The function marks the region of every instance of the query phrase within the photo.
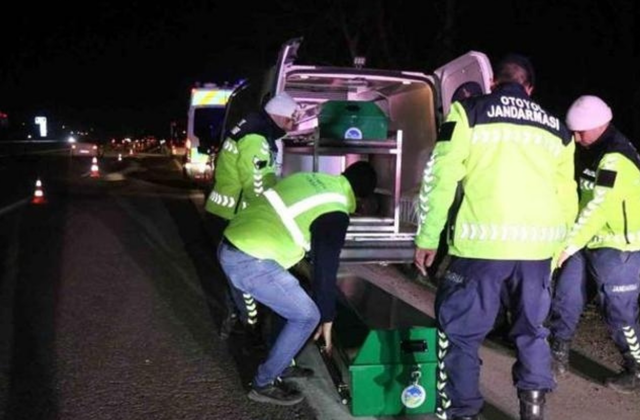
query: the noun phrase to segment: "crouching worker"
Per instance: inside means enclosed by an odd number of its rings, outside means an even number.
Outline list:
[[[283,383],[280,377],[317,327],[315,338],[323,337],[327,351],[331,351],[331,327],[335,312],[336,278],[341,250],[344,244],[350,214],[356,211],[356,197],[366,197],[372,193],[376,184],[376,173],[368,162],[356,162],[339,175],[306,172],[294,174],[283,179],[244,209],[230,222],[218,251],[220,264],[234,287],[248,293],[286,320],[266,359],[257,369],[248,397],[255,401],[284,405],[293,405],[302,401],[303,395]],[[302,259],[312,247],[314,260],[313,299],[303,290],[298,281],[288,270]]]

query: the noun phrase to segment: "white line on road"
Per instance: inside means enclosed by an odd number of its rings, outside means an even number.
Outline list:
[[[31,198],[27,197],[25,198],[20,200],[1,209],[0,210],[0,216],[1,216],[14,210],[28,203],[30,199]]]

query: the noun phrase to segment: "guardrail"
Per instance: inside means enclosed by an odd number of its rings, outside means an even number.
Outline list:
[[[69,150],[70,144],[63,140],[33,140],[28,139],[24,140],[4,140],[0,141],[0,158],[5,158],[19,156],[39,154],[60,152]]]

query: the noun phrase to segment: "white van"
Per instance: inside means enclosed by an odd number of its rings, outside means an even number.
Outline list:
[[[226,103],[236,86],[220,86],[210,83],[195,85],[191,90],[187,119],[187,139],[185,144],[184,173],[188,179],[210,183],[213,171],[211,156],[219,146],[220,140],[220,131],[225,113]],[[178,154],[172,149],[172,155]]]
[[[432,74],[408,71],[318,66],[297,64],[296,58],[302,39],[296,38],[285,43],[281,49],[277,62],[264,82],[253,88],[259,103],[284,90],[300,103],[303,111],[295,130],[282,140],[278,158],[280,176],[284,176],[301,171],[319,171],[338,174],[354,161],[367,160],[377,169],[378,185],[374,199],[363,206],[357,215],[353,215],[341,257],[342,262],[367,263],[404,263],[413,261],[415,235],[417,228],[417,198],[425,164],[435,143],[438,127],[449,109],[452,97],[457,88],[467,82],[476,82],[485,93],[489,92],[492,76],[491,64],[485,54],[472,51],[435,70]],[[233,113],[234,99],[229,102],[229,111]]]

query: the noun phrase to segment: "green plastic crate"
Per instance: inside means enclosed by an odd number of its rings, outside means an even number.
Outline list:
[[[387,138],[388,126],[388,119],[382,110],[374,102],[360,101],[328,101],[323,104],[318,118],[320,138],[354,140],[382,140]]]

